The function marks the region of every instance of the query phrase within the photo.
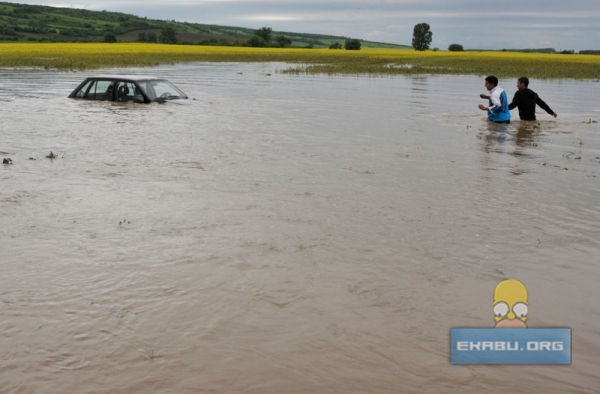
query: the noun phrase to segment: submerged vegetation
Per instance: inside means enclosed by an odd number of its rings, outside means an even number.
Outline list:
[[[330,74],[390,75],[401,74],[444,74],[485,75],[494,74],[500,77],[518,77],[524,75],[534,78],[600,79],[600,57],[593,55],[573,55],[482,51],[484,52],[419,51],[400,49],[380,49],[366,48],[360,51],[337,51],[325,49],[225,47],[186,45],[172,45],[141,43],[0,43],[0,67],[32,67],[67,70],[78,70],[117,67],[150,66],[188,62],[279,62],[290,63],[291,67],[280,72],[295,74],[309,73]]]

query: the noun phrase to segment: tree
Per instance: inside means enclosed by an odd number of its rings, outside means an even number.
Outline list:
[[[152,43],[156,43],[157,41],[157,36],[155,32],[148,32],[147,35],[147,42]]]
[[[448,48],[449,51],[464,51],[464,50],[463,46],[459,44],[453,43],[454,44],[450,44]]]
[[[360,40],[356,39],[347,39],[345,42],[345,49],[348,50],[360,50],[361,48],[361,44]]]
[[[148,41],[147,34],[146,32],[139,32],[137,41],[140,42],[146,42]]]
[[[104,42],[109,43],[113,43],[117,42],[117,40],[116,35],[112,32],[107,32],[104,34],[103,41]]]
[[[412,43],[413,48],[418,51],[423,51],[428,50],[432,40],[432,33],[430,30],[430,25],[426,23],[421,23],[414,26],[413,36]]]
[[[336,42],[332,43],[329,47],[329,49],[342,49],[342,45],[338,42]]]
[[[256,35],[263,38],[263,40],[267,43],[271,42],[272,29],[268,27],[262,27],[262,28],[255,31],[254,30],[254,35]]]
[[[275,41],[279,47],[284,47],[289,46],[292,44],[292,40],[289,38],[282,35],[279,35],[275,37]]]
[[[160,34],[160,42],[162,43],[169,44],[173,44],[177,43],[177,36],[176,38],[177,33],[175,29],[172,25],[168,25],[164,27],[163,27]]]
[[[267,46],[267,44],[263,37],[254,34],[247,40],[246,45],[252,47],[263,47]]]

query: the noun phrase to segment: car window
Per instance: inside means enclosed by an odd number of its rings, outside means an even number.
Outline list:
[[[136,85],[134,83],[133,86],[133,93],[134,101],[137,102],[144,102],[145,100],[144,95],[143,97],[142,89]]]
[[[83,98],[85,95],[85,94],[90,87],[90,85],[95,81],[89,81],[83,85],[78,91],[75,97],[79,98]]]
[[[133,100],[136,93],[136,89],[134,83],[122,81],[117,83],[117,100],[122,102],[129,101]]]
[[[83,97],[92,100],[113,100],[113,88],[114,86],[113,81],[105,80],[99,80],[97,81],[93,81],[88,93]]]

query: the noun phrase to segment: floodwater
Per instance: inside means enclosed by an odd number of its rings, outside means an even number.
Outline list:
[[[600,311],[598,284],[600,280],[600,128],[599,81],[532,81],[531,86],[560,115],[556,120],[538,109],[539,123],[514,121],[509,126],[491,127],[477,108],[484,89],[482,76],[407,76],[374,78],[354,76],[291,76],[278,73],[284,64],[190,64],[146,69],[104,70],[100,73],[140,73],[167,77],[193,99],[185,105],[85,102],[65,98],[90,72],[57,72],[45,70],[0,70],[0,157],[13,160],[0,168],[0,393],[473,393],[514,391],[534,393],[593,393],[600,387]],[[493,327],[493,288],[505,278],[520,279],[529,289],[529,327],[568,327],[572,329],[572,366],[462,366],[449,363],[451,327]],[[500,81],[510,98],[516,89],[513,79]]]

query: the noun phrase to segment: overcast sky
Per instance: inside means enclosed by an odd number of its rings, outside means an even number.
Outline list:
[[[12,2],[122,12],[155,19],[256,28],[267,26],[276,31],[329,34],[375,41],[411,45],[414,24],[425,22],[430,24],[433,35],[432,48],[446,49],[450,43],[457,43],[468,49],[499,49],[554,48],[558,50],[571,49],[600,49],[600,0],[507,0],[494,2],[487,0],[307,0],[87,0],[47,0],[21,1]]]

